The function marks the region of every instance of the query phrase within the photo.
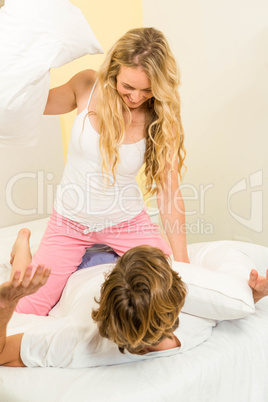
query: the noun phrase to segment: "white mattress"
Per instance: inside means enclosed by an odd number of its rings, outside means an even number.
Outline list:
[[[209,339],[193,349],[182,354],[129,364],[80,369],[36,368],[18,368],[0,367],[0,401],[7,402],[43,402],[104,401],[166,401],[201,402],[205,401],[218,402],[246,402],[267,402],[268,384],[267,380],[268,368],[268,298],[260,301],[257,305],[255,314],[239,320],[227,321],[220,322],[213,330]],[[1,278],[8,277],[9,271],[6,267],[8,252],[20,226],[0,229],[0,272]],[[263,247],[235,242],[237,247],[250,255],[258,269],[263,273],[268,264],[268,249]],[[32,222],[28,226],[32,231],[32,249],[36,248],[42,236],[46,220]]]

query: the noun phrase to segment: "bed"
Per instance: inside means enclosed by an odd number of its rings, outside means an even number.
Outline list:
[[[123,402],[140,401],[227,402],[263,402],[267,401],[268,389],[267,375],[268,371],[268,297],[257,304],[255,313],[236,320],[219,320],[210,325],[209,336],[197,345],[184,353],[173,356],[116,365],[74,369],[66,368],[18,368],[0,367],[0,402],[37,402],[109,401]],[[0,149],[1,171],[0,187],[6,191],[1,191],[0,206],[1,211],[0,234],[0,282],[7,280],[10,272],[9,254],[18,230],[26,225],[32,231],[31,242],[32,252],[36,250],[43,234],[52,205],[55,188],[60,179],[64,164],[63,160],[59,117],[43,117],[39,144],[32,148]],[[237,242],[222,242],[224,246],[231,247],[247,256],[262,275],[268,265],[268,248],[252,244]],[[12,324],[20,333],[30,320],[35,323],[44,319],[28,316],[16,315]],[[220,244],[216,242],[208,244],[194,244],[189,246],[191,261],[196,259],[199,251],[205,247],[215,247]]]
[[[268,298],[261,300],[256,306],[256,312],[241,319],[220,321],[213,329],[209,338],[192,349],[177,355],[119,365],[94,367],[81,369],[43,368],[18,368],[0,367],[0,400],[6,402],[21,401],[30,402],[55,401],[73,402],[76,398],[80,401],[180,401],[253,401],[266,401],[268,389],[266,375],[268,367]],[[21,224],[0,229],[1,244],[0,249],[0,281],[8,279],[9,271],[8,262],[9,250],[16,236],[17,231],[25,225],[32,231],[31,244],[32,251],[36,249],[46,225],[48,218],[44,218]],[[240,242],[226,241],[194,244],[189,246],[189,253],[192,261],[197,255],[199,250],[217,245],[221,243],[236,249],[249,257],[262,275],[268,265],[268,248]]]

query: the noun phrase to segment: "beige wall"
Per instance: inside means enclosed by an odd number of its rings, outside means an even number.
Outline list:
[[[127,31],[132,28],[142,26],[143,22],[142,17],[142,0],[100,0],[96,1],[88,0],[71,0],[71,3],[80,8],[89,23],[105,52],[113,45],[115,41]],[[62,84],[69,80],[73,75],[82,70],[89,68],[97,70],[104,59],[105,55],[87,55],[64,66],[58,69],[51,70],[51,88]],[[65,157],[67,152],[71,129],[76,113],[75,111],[61,117],[62,134],[64,151]]]
[[[182,187],[187,211],[188,242],[224,239],[245,240],[268,246],[268,160],[267,156],[268,142],[268,70],[268,4],[266,0],[227,0],[223,1],[203,0],[192,0],[188,2],[183,0],[143,0],[144,25],[157,27],[166,34],[180,67],[182,75],[181,97],[182,101],[182,116],[186,134],[187,160],[188,171]]]
[[[34,146],[22,148],[20,147],[0,148],[0,162],[1,166],[0,183],[0,228],[47,217],[52,211],[53,203],[57,186],[61,179],[64,166],[64,161],[61,137],[61,133],[60,120],[58,116],[43,116],[38,128],[39,139],[38,143]]]

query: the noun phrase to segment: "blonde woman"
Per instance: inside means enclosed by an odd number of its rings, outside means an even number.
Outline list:
[[[69,112],[77,108],[77,114],[73,127],[65,170],[57,194],[52,215],[40,246],[32,261],[34,268],[40,264],[51,267],[52,272],[46,285],[35,294],[21,300],[17,307],[18,312],[46,315],[58,300],[69,276],[77,269],[87,248],[95,244],[106,244],[111,246],[120,256],[133,246],[148,245],[160,248],[167,255],[173,254],[176,260],[189,262],[186,247],[186,237],[183,231],[184,222],[184,204],[179,190],[178,175],[182,176],[185,155],[183,130],[180,113],[180,98],[177,90],[180,82],[177,66],[166,39],[162,33],[153,28],[142,28],[129,31],[112,47],[98,73],[92,70],[81,71],[65,84],[50,91],[44,114],[60,114]],[[138,172],[145,162],[145,189],[152,194],[156,194],[161,217],[169,245],[160,234],[158,226],[152,224],[144,206],[144,203],[135,179]]]

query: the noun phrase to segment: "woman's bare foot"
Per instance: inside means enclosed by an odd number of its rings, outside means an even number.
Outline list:
[[[29,241],[31,234],[30,230],[27,228],[22,228],[18,233],[17,238],[13,246],[10,256],[10,264],[12,265],[16,254],[19,247],[27,245],[28,247],[29,245]]]

